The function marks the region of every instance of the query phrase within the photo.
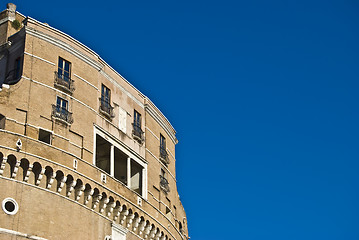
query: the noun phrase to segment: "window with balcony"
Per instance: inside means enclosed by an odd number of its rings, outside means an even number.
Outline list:
[[[109,88],[102,84],[101,90],[100,107],[100,112],[108,118],[111,119],[115,116],[114,115],[113,108],[110,103],[111,103],[111,92]]]
[[[170,164],[169,163],[169,159],[168,154],[166,148],[166,141],[165,137],[161,134],[160,135],[160,150],[159,148],[160,154],[160,160],[166,165]]]
[[[68,61],[60,57],[59,56],[58,66],[58,70],[59,71],[55,72],[55,86],[61,89],[70,93],[72,93],[74,90],[74,82],[71,78],[71,63]]]
[[[72,113],[68,111],[68,101],[60,97],[57,97],[56,103],[57,104],[52,106],[52,116],[56,119],[60,120],[69,124],[72,124],[73,122]]]
[[[164,169],[161,168],[160,181],[160,187],[166,194],[171,191],[170,190],[169,183],[167,179],[167,174]]]
[[[101,131],[96,129],[95,132],[96,136],[96,140],[95,145],[96,149],[94,159],[94,163],[97,167],[101,169],[116,179],[121,182],[133,191],[137,193],[146,198],[146,173],[147,165],[124,147],[116,141]]]
[[[134,111],[134,120],[132,126],[133,124],[133,130],[132,134],[134,139],[138,141],[140,143],[142,143],[144,139],[143,132],[141,128],[141,114],[135,110]]]

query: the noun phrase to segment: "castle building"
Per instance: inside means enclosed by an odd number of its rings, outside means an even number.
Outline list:
[[[177,143],[176,132],[168,120],[150,100],[110,66],[96,53],[72,37],[46,24],[17,12],[14,4],[9,3],[6,9],[0,13],[0,214],[0,239],[32,239],[36,240],[71,239],[80,239],[135,240],[139,239],[162,240],[189,240],[186,215],[178,195],[175,166],[176,162],[175,147]]]

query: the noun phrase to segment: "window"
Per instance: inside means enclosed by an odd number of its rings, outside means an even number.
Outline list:
[[[75,89],[73,81],[71,78],[71,64],[70,62],[63,59],[64,58],[59,57],[58,67],[58,71],[56,72],[55,73],[55,86],[61,89],[70,93],[72,93]]]
[[[41,129],[39,129],[39,133],[38,140],[44,142],[48,144],[51,144],[51,140],[52,136],[51,132]]]
[[[166,141],[165,137],[161,134],[160,135],[160,159],[163,163],[167,165],[169,164],[169,160],[168,155],[166,148]]]
[[[72,75],[70,74],[71,68],[71,64],[70,62],[63,59],[64,58],[59,57],[58,68],[58,78],[64,80],[65,82],[69,82],[71,78],[70,76]]]
[[[56,108],[57,108],[57,112],[59,112],[65,114],[67,112],[68,108],[68,101],[60,97],[57,97]]]
[[[53,105],[53,111],[52,115],[56,118],[64,121],[70,124],[73,122],[72,115],[73,114],[68,111],[68,101],[60,97],[57,97],[56,101],[56,105]]]
[[[133,131],[133,136],[135,140],[136,140],[140,143],[142,143],[144,139],[143,138],[143,132],[141,128],[141,114],[134,110],[134,114]]]
[[[109,118],[113,118],[114,116],[113,112],[113,108],[110,103],[111,97],[111,93],[110,89],[106,87],[106,86],[102,84],[101,92],[100,105],[100,112],[102,112],[105,116]]]
[[[6,119],[4,115],[0,114],[0,129],[5,129],[5,125]]]
[[[95,129],[96,139],[95,145],[95,149],[94,164],[101,169],[113,177],[121,182],[133,191],[136,192],[146,198],[147,193],[146,174],[147,165],[141,160],[120,144],[105,133],[99,130]]]
[[[160,186],[163,191],[167,194],[169,191],[170,193],[169,183],[167,179],[167,174],[164,169],[161,168],[160,181]]]

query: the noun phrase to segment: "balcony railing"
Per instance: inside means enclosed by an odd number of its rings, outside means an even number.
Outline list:
[[[168,152],[167,152],[165,147],[164,146],[160,146],[160,159],[164,164],[168,165],[170,163],[168,155]]]
[[[115,117],[113,110],[114,108],[111,106],[109,101],[103,98],[99,98],[100,104],[100,112],[108,118],[111,119]]]
[[[62,73],[55,71],[55,86],[62,89],[63,90],[68,92],[71,93],[75,90],[74,83],[74,82],[71,78],[67,76]]]
[[[144,141],[144,132],[142,130],[140,125],[135,123],[132,123],[133,127],[133,131],[132,132],[133,138],[137,140],[140,144],[141,143]]]
[[[167,179],[161,175],[160,176],[160,186],[162,190],[166,193],[170,192],[170,190],[169,183]]]
[[[72,113],[70,112],[66,109],[56,105],[52,105],[52,116],[57,119],[65,122],[72,125],[73,121]]]

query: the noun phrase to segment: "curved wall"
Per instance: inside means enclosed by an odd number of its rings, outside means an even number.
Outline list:
[[[175,146],[177,142],[175,131],[169,122],[148,98],[141,93],[94,52],[68,35],[47,25],[17,13],[17,18],[24,19],[22,27],[18,32],[7,39],[12,43],[0,49],[1,54],[8,59],[4,69],[8,73],[0,92],[0,188],[0,201],[8,197],[15,199],[19,204],[19,212],[12,216],[4,212],[0,213],[0,236],[16,235],[20,238],[27,234],[35,239],[108,239],[110,235],[114,239],[187,239],[186,216],[177,191],[175,169]],[[10,10],[1,12],[0,30],[6,26],[11,29]],[[6,80],[15,76],[20,71],[19,82],[13,85],[7,85]],[[5,33],[9,36],[14,29]]]

